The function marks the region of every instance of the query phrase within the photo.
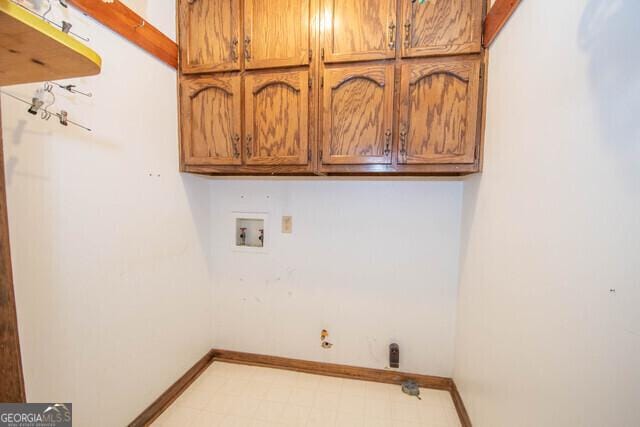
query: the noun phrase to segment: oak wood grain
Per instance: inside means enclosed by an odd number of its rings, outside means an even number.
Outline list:
[[[434,37],[448,47],[443,52],[416,51],[418,55],[427,55],[432,58],[402,58],[403,28],[396,27],[393,54],[380,61],[360,60],[355,45],[365,46],[390,35],[368,30],[361,32],[353,23],[359,20],[370,21],[362,27],[381,28],[383,0],[367,2],[347,2],[343,0],[309,0],[307,16],[300,24],[308,27],[307,63],[292,69],[289,62],[275,59],[277,51],[286,52],[296,38],[296,23],[285,37],[281,25],[257,25],[265,35],[260,42],[267,43],[271,40],[284,40],[282,45],[261,48],[266,53],[261,64],[254,63],[254,39],[247,45],[248,61],[241,61],[239,74],[241,82],[241,163],[205,162],[188,164],[183,158],[188,141],[182,141],[181,171],[214,175],[375,175],[404,176],[463,175],[478,172],[481,166],[483,88],[477,81],[463,77],[466,72],[479,73],[479,68],[445,70],[453,63],[465,60],[475,61],[483,55],[446,56],[460,49],[443,40],[455,33],[446,32]],[[269,0],[266,4],[251,0],[241,0],[239,13],[242,38],[255,30],[257,21],[286,23],[297,10],[285,0]],[[465,13],[473,15],[475,32],[463,25],[459,35],[468,33],[476,40],[486,0],[467,0],[466,4],[457,0],[440,6],[437,18],[418,16],[416,22],[432,26],[436,32],[443,29],[438,25],[447,20],[464,22]],[[333,82],[341,77],[332,74],[334,69],[376,66],[391,63],[391,75],[383,87],[374,85],[375,76],[352,76],[336,86]],[[441,60],[445,69],[426,75],[423,81],[411,84],[412,104],[406,96],[404,69],[422,62],[432,64]],[[380,144],[379,106],[381,98],[391,98],[391,156],[380,156],[380,149],[386,150],[386,126],[384,144]],[[328,35],[347,51],[344,61],[325,49]],[[408,2],[393,0],[388,20],[402,15]],[[403,151],[400,142],[400,125],[406,125],[409,116],[413,125],[410,147],[406,128]],[[343,18],[351,25],[329,26],[335,14],[341,23]],[[287,83],[292,75],[300,71],[307,72],[306,76]],[[307,132],[298,136],[301,120],[306,120]],[[301,109],[298,99],[307,96],[307,109]],[[263,10],[259,8],[288,8],[289,12]],[[185,117],[180,117],[181,127],[189,126]],[[257,84],[255,79],[265,79],[266,85]],[[265,33],[267,26],[272,30],[271,36]],[[241,59],[245,52],[243,45],[240,50]],[[304,80],[309,77],[307,92]],[[296,109],[304,115],[297,116]]]
[[[182,80],[181,92],[181,113],[183,117],[181,128],[185,163],[190,165],[241,164],[241,83],[239,75],[230,75],[226,74]]]
[[[396,7],[396,0],[323,0],[323,20],[324,34],[323,45],[324,61],[328,63],[394,58],[397,38]]]
[[[322,119],[321,130],[322,150],[321,165],[344,164],[391,164],[393,123],[394,63],[384,63],[372,65],[354,65],[334,67],[324,70],[324,85],[322,93]]]
[[[321,57],[318,53],[320,49],[321,0],[311,0],[310,5],[310,18],[309,22],[310,40],[310,53],[316,52],[310,56],[309,71],[310,84],[309,95],[309,140],[310,160],[308,166],[310,172],[317,172],[319,163],[320,139],[320,96],[321,90],[319,77],[320,73]]]
[[[395,165],[374,164],[364,165],[324,165],[321,170],[313,171],[306,166],[284,165],[253,165],[231,166],[218,165],[196,166],[185,165],[184,172],[215,176],[316,176],[320,177],[327,176],[375,176],[382,179],[386,177],[420,176],[424,177],[439,176],[462,176],[477,173],[479,169],[477,163],[467,164],[445,164]]]
[[[4,159],[2,138],[1,117],[0,112],[0,402],[9,403],[26,402],[18,328],[12,270],[5,180]]]
[[[483,0],[453,0],[439,1],[428,1],[424,3],[408,1],[402,2],[402,20],[401,25],[402,41],[402,57],[412,57],[481,52]]]
[[[478,112],[477,135],[476,150],[477,152],[476,161],[478,172],[482,172],[484,161],[484,151],[486,135],[486,124],[488,83],[489,67],[489,51],[484,49],[481,54],[482,58],[482,74],[480,92],[480,96],[478,102]]]
[[[521,0],[496,0],[495,2],[489,11],[485,19],[484,26],[483,43],[485,48],[488,48],[493,42],[504,26],[515,11],[521,2]]]
[[[181,68],[183,73],[195,73],[236,70],[240,70],[240,59],[242,50],[240,44],[240,31],[239,0],[179,0],[180,25],[179,36],[180,40]]]
[[[250,69],[270,68],[303,65],[309,64],[309,23],[310,17],[309,4],[310,0],[244,0],[244,38],[243,43],[245,67]]]
[[[306,165],[271,164],[251,165],[244,164],[240,166],[213,165],[201,166],[191,166],[187,165],[183,168],[185,172],[214,176],[218,175],[225,176],[315,176],[316,174]]]
[[[161,32],[150,23],[146,22],[143,18],[118,0],[109,3],[93,0],[69,0],[69,3],[101,23],[172,67],[177,69],[178,63],[178,45]]]
[[[410,164],[451,163],[474,163],[476,159],[477,124],[480,81],[480,56],[440,59],[436,58],[405,63],[402,67],[399,146],[399,163]]]
[[[453,401],[462,427],[472,427],[472,424],[461,396],[455,383],[455,381],[452,381],[452,386],[450,392]]]
[[[308,83],[309,73],[306,69],[299,71],[281,71],[250,73],[245,76],[245,163],[249,165],[307,165],[309,161],[309,130],[308,126],[309,110],[309,90]]]
[[[399,384],[407,380],[414,380],[421,387],[450,391],[453,383],[451,378],[405,373],[401,372],[352,366],[271,356],[225,350],[213,349],[214,359],[218,361],[289,370],[306,373],[353,379],[394,384]]]

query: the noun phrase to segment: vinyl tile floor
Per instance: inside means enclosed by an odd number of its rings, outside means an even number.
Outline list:
[[[218,362],[214,362],[152,425],[158,427],[206,427],[229,426],[240,427],[303,426],[342,427],[461,427],[450,393],[445,391],[421,389],[421,400],[402,393],[399,385],[353,380],[274,369]]]

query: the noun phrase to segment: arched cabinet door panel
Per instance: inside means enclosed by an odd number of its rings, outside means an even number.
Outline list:
[[[483,0],[428,0],[423,3],[417,1],[403,0],[402,5],[402,19],[399,24],[401,35],[401,48],[403,57],[413,57],[480,52],[481,46]]]
[[[241,165],[241,141],[240,76],[219,76],[184,80],[181,87],[181,121],[182,143],[184,163],[188,165]]]
[[[401,78],[401,94],[398,152],[398,163],[411,165],[428,164],[458,164],[475,162],[479,118],[480,58],[457,57],[446,59],[435,58],[416,62],[403,63]]]
[[[309,64],[309,23],[310,19],[309,0],[244,0],[244,40],[242,41],[245,64],[246,69],[257,69],[303,65]]]
[[[383,64],[333,67],[324,70],[324,86],[322,90],[321,144],[322,150],[321,163],[328,165],[350,164],[354,165],[371,164],[391,164],[393,125],[394,63]]]
[[[245,77],[245,147],[246,165],[307,165],[309,160],[309,72],[305,71],[284,71],[251,73]]]
[[[322,0],[321,9],[321,14],[323,32],[322,53],[326,63],[394,58],[396,50],[397,31],[396,12],[396,0]]]
[[[239,0],[179,0],[180,25],[179,33],[181,64],[182,73],[197,73],[239,70],[241,53],[240,34]]]

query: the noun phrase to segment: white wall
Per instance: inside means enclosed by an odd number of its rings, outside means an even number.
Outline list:
[[[462,183],[453,181],[338,181],[316,180],[212,180],[211,188],[213,310],[214,346],[225,349],[377,368],[387,367],[389,343],[397,341],[401,348],[401,370],[427,374],[452,376],[458,270],[459,236]],[[233,252],[233,211],[268,212],[270,225],[267,237],[268,254]],[[327,327],[334,346],[330,351],[320,348],[320,331]],[[281,215],[293,215],[293,234],[281,234]]]
[[[88,18],[70,10],[75,31],[91,36],[91,46],[103,56],[104,66],[101,76],[71,81],[94,93],[92,100],[59,94],[57,107],[69,109],[70,117],[93,128],[91,133],[34,118],[26,113],[26,106],[2,96],[2,116],[11,239],[20,334],[28,400],[73,402],[74,425],[118,426],[129,422],[210,349],[210,284],[208,278],[208,185],[204,179],[178,174],[175,71]],[[171,37],[174,33],[174,9],[161,2],[131,2]],[[30,97],[36,85],[4,87],[3,91]]]
[[[2,116],[15,282],[28,398],[32,401],[73,401],[77,425],[122,425],[129,421],[211,347],[381,368],[387,364],[387,345],[394,340],[402,346],[401,370],[455,377],[476,426],[632,426],[640,424],[640,310],[640,176],[638,47],[640,4],[631,0],[579,0],[564,2],[525,1],[491,50],[485,172],[463,183],[454,181],[284,180],[207,180],[177,173],[175,72],[99,25],[73,12],[75,29],[89,35],[106,62],[101,76],[73,81],[95,94],[91,100],[61,96],[59,105],[95,130],[90,134],[27,116],[24,106],[2,97]],[[269,211],[268,254],[232,252],[231,211]],[[174,8],[140,0],[130,4],[171,36],[174,32]],[[282,235],[279,230],[281,215],[293,215],[293,235]],[[455,371],[453,361],[459,270],[460,296]],[[328,328],[333,349],[320,349],[319,331]],[[5,87],[6,91],[29,97],[35,86]]]
[[[640,425],[640,177],[640,73],[640,51],[638,47],[640,4],[634,0],[524,1],[491,50],[489,77],[488,115],[484,173],[465,182],[464,193],[460,296],[455,377],[475,427],[569,426],[628,427]]]

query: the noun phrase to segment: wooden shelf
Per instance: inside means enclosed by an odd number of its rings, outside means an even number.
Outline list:
[[[59,30],[23,8],[7,0],[0,0],[0,86],[86,76],[99,74],[102,60],[98,54],[73,37]]]

